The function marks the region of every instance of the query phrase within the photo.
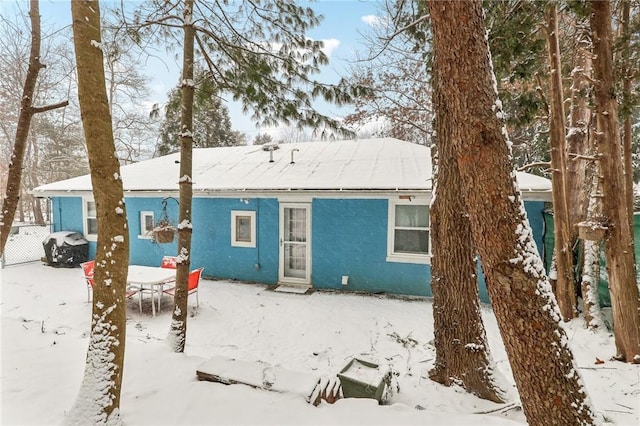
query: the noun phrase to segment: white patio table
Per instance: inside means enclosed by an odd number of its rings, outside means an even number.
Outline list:
[[[160,307],[159,301],[162,296],[164,285],[169,283],[175,281],[176,273],[176,269],[137,265],[129,265],[128,272],[127,285],[140,288],[142,291],[147,290],[147,291],[151,290],[152,314],[156,316],[156,310],[154,302],[154,293],[158,292],[158,312]]]

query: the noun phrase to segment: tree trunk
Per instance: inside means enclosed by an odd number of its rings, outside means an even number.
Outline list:
[[[503,124],[503,115],[497,92],[484,25],[481,1],[432,1],[427,1],[432,19],[435,81],[447,102],[434,104],[436,111],[446,114],[453,131],[451,140],[462,182],[462,193],[471,224],[472,235],[482,263],[493,307],[504,342],[527,420],[531,425],[566,424],[591,424],[595,422],[595,415],[581,382],[564,330],[560,325],[559,311],[534,242],[512,166],[510,150]]]
[[[174,306],[168,339],[171,346],[175,352],[183,352],[186,341],[188,298],[188,278],[190,270],[190,259],[192,228],[191,216],[192,200],[192,177],[193,115],[194,83],[193,77],[194,47],[195,33],[192,18],[194,0],[186,0],[184,8],[184,43],[182,79],[181,83],[182,91],[181,126],[180,140],[181,146],[179,187],[180,193],[179,199],[178,252],[176,283],[176,290],[174,300]]]
[[[629,111],[625,116],[623,124],[623,137],[622,144],[624,164],[626,195],[627,193],[626,202],[630,224],[630,228],[633,233],[634,225],[634,214],[633,171],[632,130],[632,122],[631,114]],[[622,12],[621,27],[624,47],[621,52],[622,56],[623,66],[622,76],[623,82],[623,102],[628,109],[631,102],[632,92],[632,84],[630,58],[631,54],[630,49],[630,40],[631,36],[630,27],[630,0],[622,1]]]
[[[590,324],[595,325],[600,315],[597,293],[599,277],[600,244],[587,240],[579,244],[577,224],[587,219],[589,207],[592,201],[601,202],[590,196],[587,171],[592,165],[584,159],[589,152],[589,131],[591,123],[591,110],[589,106],[589,96],[591,89],[592,64],[591,41],[588,26],[578,20],[576,27],[574,62],[574,67],[571,73],[571,103],[569,117],[569,128],[566,139],[568,152],[566,181],[567,193],[567,203],[569,211],[569,225],[570,237],[569,246],[573,248],[574,259],[583,259],[579,271],[574,277],[580,278],[584,317],[588,327],[593,328]]]
[[[588,135],[591,118],[591,110],[589,106],[589,92],[591,87],[592,61],[590,48],[591,44],[588,29],[579,24],[576,39],[574,66],[571,75],[572,80],[571,91],[571,102],[569,118],[569,130],[567,136],[567,194],[567,202],[569,209],[569,215],[571,238],[571,246],[575,245],[577,237],[577,231],[575,224],[585,220],[589,196],[589,186],[587,182],[587,162],[581,158],[589,153],[589,140]]]
[[[630,224],[622,157],[613,71],[611,16],[610,1],[590,1],[591,10],[590,19],[593,42],[595,91],[597,130],[596,134],[603,179],[603,212],[608,221],[608,233],[605,239],[605,253],[612,307],[617,357],[628,362],[640,362],[640,303],[636,275],[633,233]]]
[[[106,91],[101,43],[99,2],[85,0],[71,2],[73,34],[78,76],[78,94],[91,171],[91,179],[97,212],[98,234],[96,263],[94,281],[91,332],[84,375],[78,398],[67,419],[67,424],[121,424],[119,409],[124,360],[126,325],[126,302],[125,295],[129,257],[129,237],[120,168],[116,156]]]
[[[598,289],[600,278],[601,247],[602,241],[584,240],[584,264],[581,284],[584,315],[585,321],[587,328],[594,330],[603,327],[604,322],[601,313],[599,305],[599,296]],[[587,214],[587,221],[599,222],[602,216],[601,179],[601,174],[598,162],[593,163],[592,183]]]
[[[460,385],[469,392],[481,398],[500,403],[504,402],[503,392],[496,383],[496,374],[490,353],[479,305],[476,252],[472,240],[469,220],[460,191],[460,177],[452,150],[452,129],[446,115],[436,114],[435,126],[438,160],[434,159],[434,197],[430,209],[430,227],[432,247],[431,284],[433,300],[434,329],[436,356],[435,367],[428,373],[431,379],[446,386]],[[439,89],[442,85],[434,85],[434,104],[446,102]]]
[[[37,78],[40,70],[43,66],[40,62],[40,50],[41,40],[40,25],[39,0],[30,0],[31,44],[29,63],[24,85],[13,150],[10,163],[9,163],[5,194],[0,211],[0,257],[2,257],[20,199],[23,162],[31,120],[34,114],[33,103]]]
[[[555,3],[550,3],[547,7],[547,40],[550,69],[550,138],[551,155],[553,208],[554,212],[554,248],[556,255],[556,266],[557,274],[555,288],[555,292],[559,308],[564,319],[568,321],[576,316],[577,310],[573,264],[573,251],[571,246],[569,212],[567,201],[567,192],[565,176],[567,168],[566,153],[563,88],[561,79],[562,74],[558,36],[557,8]]]

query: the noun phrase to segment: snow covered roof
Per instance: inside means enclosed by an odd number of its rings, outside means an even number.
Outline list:
[[[193,149],[193,191],[195,197],[206,195],[235,195],[239,194],[299,191],[310,192],[332,192],[339,191],[363,193],[374,192],[430,192],[432,170],[429,148],[391,138],[348,140],[346,141],[316,142],[282,144],[270,152],[268,146],[247,146]],[[159,192],[178,193],[179,153],[120,167],[125,192],[145,193],[150,195]],[[90,174],[52,183],[35,188],[32,193],[37,196],[68,195],[91,191]],[[542,194],[542,199],[550,198],[551,183],[547,179],[524,173],[518,173],[518,181],[522,191]]]

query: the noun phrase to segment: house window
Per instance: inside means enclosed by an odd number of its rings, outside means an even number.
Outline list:
[[[152,238],[152,234],[154,227],[154,211],[140,211],[140,231],[139,238]]]
[[[97,220],[97,213],[95,201],[91,199],[84,199],[83,202],[84,224],[83,223],[84,228],[83,232],[85,236],[88,240],[93,241],[97,240],[98,229]]]
[[[430,255],[430,236],[429,211],[428,204],[424,201],[420,201],[415,200],[390,200],[389,205],[389,216],[387,261],[413,263],[429,263]]]
[[[256,212],[252,211],[231,211],[231,245],[237,247],[256,247]]]

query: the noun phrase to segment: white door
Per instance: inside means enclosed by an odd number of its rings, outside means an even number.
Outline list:
[[[279,265],[279,278],[280,282],[305,285],[310,285],[310,213],[311,205],[306,203],[280,203],[280,242]]]

